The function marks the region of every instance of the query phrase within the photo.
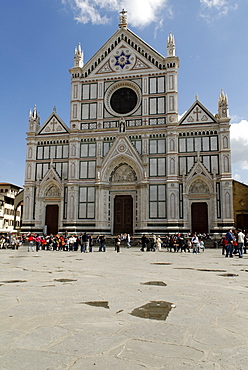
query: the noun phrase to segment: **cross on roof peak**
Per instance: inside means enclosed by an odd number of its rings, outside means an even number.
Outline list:
[[[123,8],[122,11],[120,13],[120,19],[119,28],[127,28],[127,10],[126,12]]]

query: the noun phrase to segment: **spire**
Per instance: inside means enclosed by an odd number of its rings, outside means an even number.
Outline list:
[[[37,132],[40,127],[40,117],[37,112],[37,108],[35,104],[34,107],[33,112],[30,108],[29,117],[29,131],[32,132]]]
[[[171,31],[170,33],[167,40],[167,54],[168,58],[170,56],[175,56],[175,40],[174,36]]]
[[[126,11],[123,9],[120,13],[120,19],[119,28],[123,28],[127,29],[128,24],[127,21],[127,11]]]
[[[37,109],[36,105],[34,105],[34,109],[33,114],[34,119],[38,118],[37,117]]]
[[[29,117],[29,119],[35,121],[39,121],[40,119],[40,118],[37,112],[37,108],[35,104],[34,107],[33,112],[30,108]]]
[[[83,67],[84,63],[83,58],[83,52],[82,52],[80,43],[79,42],[78,47],[75,48],[74,55],[74,67],[81,67],[79,68]]]
[[[227,94],[225,95],[224,91],[222,88],[218,101],[218,114],[219,118],[227,118],[229,116],[228,111],[228,98]]]

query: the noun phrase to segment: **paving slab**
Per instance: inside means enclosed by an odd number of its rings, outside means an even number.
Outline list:
[[[120,253],[116,253],[111,246],[105,253],[94,250],[90,253],[51,251],[28,252],[26,247],[22,246],[19,250],[0,250],[0,369],[5,370],[98,369],[96,370],[149,369],[159,370],[164,369],[247,370],[248,360],[248,255],[243,258],[224,258],[220,249],[208,249],[197,255],[190,253],[171,253],[165,250],[154,252],[142,252],[136,247],[129,249],[122,247]]]

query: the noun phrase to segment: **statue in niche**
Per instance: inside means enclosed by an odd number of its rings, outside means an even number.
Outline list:
[[[119,122],[119,131],[121,132],[125,132],[125,122],[126,124],[124,117],[121,117],[120,121]]]
[[[56,187],[52,185],[51,188],[50,186],[48,190],[47,190],[45,195],[48,197],[54,197],[59,196],[59,189]]]
[[[116,171],[112,174],[111,179],[112,182],[135,182],[137,179],[135,174],[132,168],[126,164],[123,164],[115,170]]]
[[[201,180],[197,180],[192,184],[190,188],[189,193],[194,194],[204,194],[209,193],[209,189],[206,183]]]

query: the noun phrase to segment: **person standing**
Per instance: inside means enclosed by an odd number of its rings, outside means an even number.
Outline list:
[[[117,253],[121,252],[120,251],[120,247],[121,239],[119,234],[115,239],[115,248]]]
[[[227,258],[229,255],[231,259],[233,256],[233,243],[234,237],[232,233],[232,232],[231,228],[226,234],[225,239],[226,237],[227,243],[226,249],[226,253],[225,257]]]
[[[91,254],[93,250],[94,242],[93,235],[90,235],[89,238],[89,251]]]
[[[245,237],[244,233],[243,233],[240,228],[238,231],[237,239],[238,245],[238,250],[239,258],[242,258],[243,256],[243,252]]]
[[[106,237],[104,235],[100,235],[99,237],[99,241],[100,245],[99,248],[99,252],[105,252],[106,250]]]
[[[126,237],[127,244],[127,248],[131,248],[131,238],[129,232]]]
[[[145,234],[144,233],[141,239],[141,243],[142,245],[140,250],[143,252],[145,251],[146,243],[146,239],[147,239]]]
[[[204,252],[205,248],[204,242],[200,237],[199,244],[199,250],[203,252]]]
[[[35,238],[31,233],[28,238],[28,253],[31,249],[32,252],[34,252],[34,246]]]
[[[191,238],[191,243],[193,247],[193,253],[198,254],[199,250],[199,240],[196,233],[194,233],[192,239]]]
[[[161,239],[159,234],[156,239],[156,249],[157,251],[161,251],[162,240]]]
[[[151,245],[151,251],[154,251],[155,253],[156,249],[156,236],[153,232],[150,239]]]
[[[68,240],[69,242],[69,247],[68,251],[73,251],[74,250],[74,246],[76,242],[76,239],[72,234]]]
[[[82,237],[81,253],[83,252],[85,253],[89,252],[89,235],[85,232]]]

